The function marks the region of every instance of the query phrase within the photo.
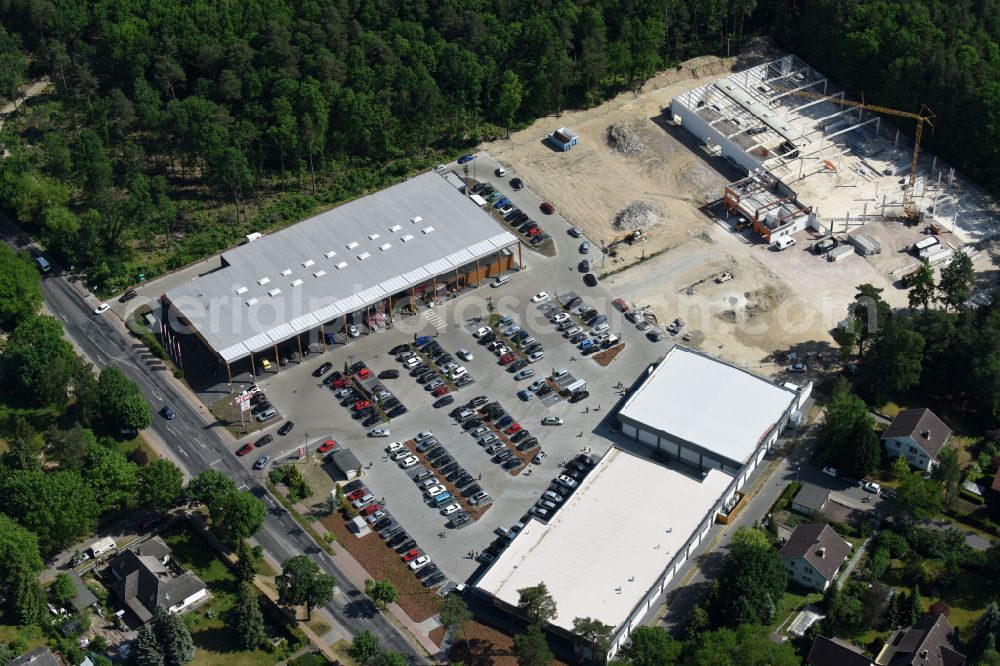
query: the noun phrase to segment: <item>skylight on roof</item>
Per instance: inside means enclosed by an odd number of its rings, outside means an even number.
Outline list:
[[[362,261],[370,257],[370,253],[366,251],[357,255],[357,258]]]
[[[302,266],[305,268],[311,267],[315,262],[310,259],[303,262],[302,261]]]
[[[374,240],[380,237],[380,234],[376,233],[373,233],[368,235],[369,240]]]
[[[329,251],[325,253],[325,255],[326,258],[331,258],[336,255],[336,252],[332,250]]]
[[[420,216],[416,216],[410,219],[413,224],[417,224],[423,221],[423,218]]]
[[[303,281],[300,279],[296,279],[291,282],[292,287],[297,287],[303,284]]]
[[[393,246],[389,243],[385,243],[381,245],[380,246],[380,250],[385,251],[391,248]]]
[[[274,297],[281,293],[281,289],[279,288],[275,288],[271,290],[267,293],[271,296]]]
[[[401,225],[396,224],[389,228],[390,231],[395,232],[396,232],[402,229]]]
[[[411,235],[408,234],[403,236],[402,235],[401,239],[403,242],[407,242],[415,238]]]
[[[262,286],[270,282],[270,280],[268,277],[264,277],[258,280],[258,284]]]
[[[334,266],[339,270],[345,268],[348,266],[347,262],[343,261],[339,262]]]
[[[249,299],[245,301],[245,302],[248,307],[253,305],[257,303],[257,299],[253,297]]]
[[[432,226],[427,226],[422,229],[423,234],[428,234],[434,231],[434,227]]]
[[[345,246],[349,249],[353,249],[357,247],[358,243],[353,241],[349,243]]]
[[[237,285],[234,289],[235,294],[237,295],[241,295],[247,291],[248,291],[248,288],[244,286]]]
[[[281,271],[281,275],[286,276],[291,275],[292,271],[290,268],[288,268]]]
[[[325,270],[320,270],[314,273],[313,274],[315,278],[317,278],[321,277],[326,274]]]

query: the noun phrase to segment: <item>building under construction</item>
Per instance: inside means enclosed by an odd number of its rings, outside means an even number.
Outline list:
[[[915,213],[920,208],[951,227],[959,207],[953,185],[955,171],[925,154],[917,167],[914,135],[889,125],[884,115],[931,121],[934,116],[887,109],[849,100],[826,77],[792,54],[730,75],[675,97],[670,104],[671,117],[699,139],[708,155],[720,157],[745,174],[725,189],[725,203],[728,209],[743,216],[764,239],[809,226],[828,232],[848,231],[866,221]]]

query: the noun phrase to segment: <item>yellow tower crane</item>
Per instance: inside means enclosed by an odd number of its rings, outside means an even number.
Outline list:
[[[914,151],[912,157],[908,184],[904,193],[903,207],[905,215],[911,220],[916,220],[919,214],[914,199],[915,186],[920,145],[924,124],[927,123],[933,129],[936,116],[927,106],[922,104],[919,113],[903,111],[876,105],[866,104],[863,100],[860,102],[833,96],[802,90],[785,90],[786,93],[804,97],[826,100],[838,105],[858,108],[876,113],[913,119],[916,123]]]

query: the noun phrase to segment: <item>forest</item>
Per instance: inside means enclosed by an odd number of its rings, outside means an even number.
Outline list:
[[[277,227],[401,179],[479,142],[563,109],[594,105],[685,59],[702,54],[733,55],[754,35],[769,35],[778,46],[797,53],[857,97],[906,110],[925,102],[939,115],[929,146],[993,192],[1000,92],[1000,12],[996,2],[921,0],[619,0],[390,2],[386,0],[273,0],[168,2],[9,0],[0,4],[0,97],[11,101],[27,83],[48,77],[46,94],[17,107],[0,132],[0,203],[58,259],[86,276],[100,293],[111,293],[234,244],[245,233]]]

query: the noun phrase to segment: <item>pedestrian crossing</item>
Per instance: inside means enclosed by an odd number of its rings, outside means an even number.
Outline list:
[[[429,324],[435,328],[441,330],[447,327],[447,323],[435,310],[429,309],[423,311],[423,319]]]

